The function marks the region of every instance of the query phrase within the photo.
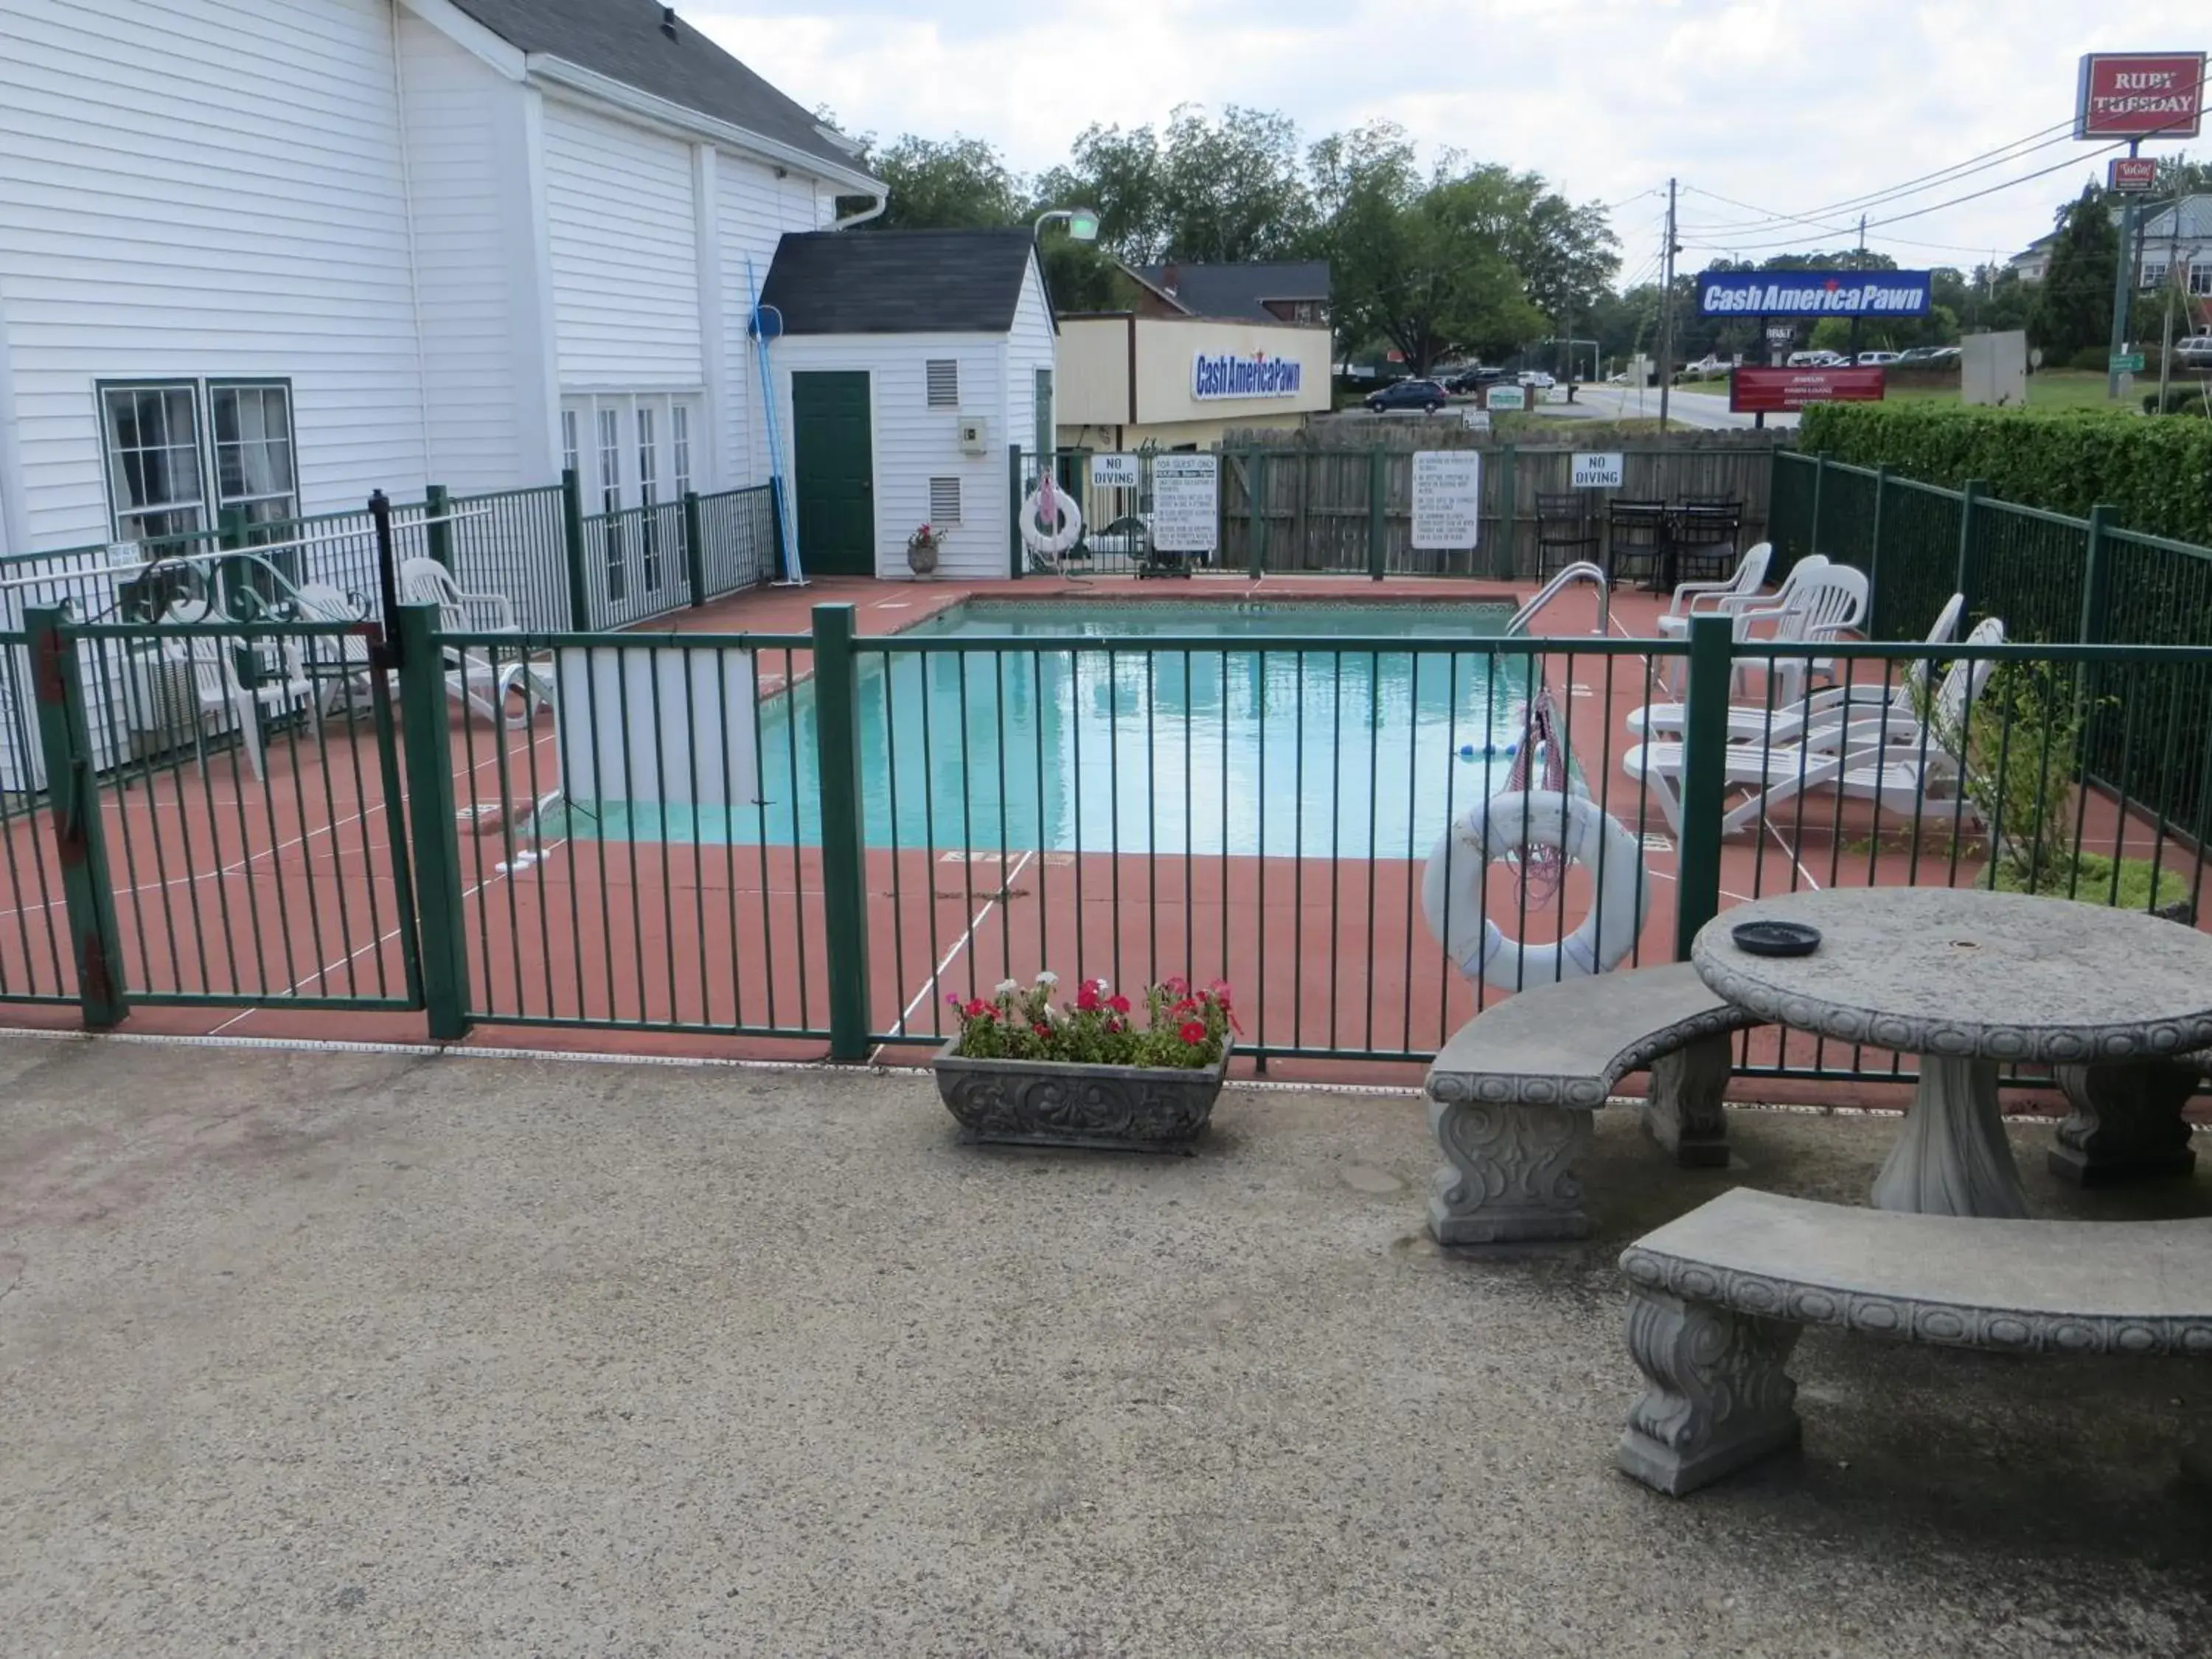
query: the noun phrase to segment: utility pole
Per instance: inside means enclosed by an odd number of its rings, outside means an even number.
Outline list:
[[[2131,193],[2124,194],[2117,258],[2107,388],[2107,400],[2116,402],[2122,397],[2122,374],[2115,365],[2126,349],[2126,335],[2133,280],[2133,251],[2136,222],[2135,196]],[[2133,159],[2139,152],[2139,141],[2130,140],[2128,155]]]
[[[1664,252],[1659,349],[1660,399],[1659,420],[1662,434],[1666,431],[1669,413],[1673,349],[1674,258],[1678,250],[1676,240],[1676,180],[1671,177],[1668,182]]]
[[[1847,345],[1847,354],[1856,364],[1860,346],[1861,317],[1855,311],[1850,321]],[[1864,270],[1866,264],[1866,215],[1862,212],[1858,227],[1858,240],[1855,269]]]
[[[2173,215],[2170,228],[2169,258],[2167,262],[2158,409],[2161,416],[2166,412],[2174,331],[2174,308],[2179,273],[2177,267],[2179,206],[2185,197],[2177,196],[2172,205],[2166,210]]]

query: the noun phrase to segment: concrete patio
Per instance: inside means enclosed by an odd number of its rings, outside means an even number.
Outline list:
[[[30,1654],[1559,1655],[2202,1653],[2212,1611],[2212,1500],[2176,1481],[2172,1450],[2212,1390],[2203,1367],[1991,1358],[1808,1335],[1799,1351],[1806,1452],[1678,1504],[1627,1482],[1609,1462],[1634,1377],[1613,1259],[1627,1239],[1736,1182],[1859,1202],[1896,1128],[1892,1118],[1736,1112],[1736,1168],[1687,1173],[1662,1161],[1624,1109],[1602,1113],[1587,1181],[1601,1236],[1587,1243],[1447,1258],[1420,1230],[1432,1148],[1413,1097],[1231,1089],[1202,1157],[1182,1161],[963,1148],[925,1079],[707,1066],[204,1047],[11,1036],[0,1047],[0,1649]],[[2063,1189],[2042,1173],[2048,1124],[2012,1124],[2037,1213],[2107,1217],[2212,1212],[2212,1176],[2118,1197]]]

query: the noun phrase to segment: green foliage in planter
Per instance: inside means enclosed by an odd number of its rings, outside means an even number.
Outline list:
[[[2094,706],[2068,665],[2013,661],[1999,664],[1969,714],[1962,787],[1988,828],[1992,854],[1987,884],[1996,890],[2067,897],[2123,909],[2147,910],[2189,901],[2191,885],[2184,872],[2138,859],[2113,859],[2081,850],[2074,842],[2084,720]],[[1939,721],[1933,731],[1957,752],[1956,733],[1945,734]]]
[[[1073,1001],[1052,1002],[1058,976],[1045,971],[1026,990],[1011,979],[1000,982],[992,999],[946,997],[962,1018],[957,1053],[964,1058],[1020,1060],[1200,1070],[1218,1062],[1235,1023],[1230,986],[1219,981],[1200,989],[1176,976],[1144,990],[1142,1024],[1128,997],[1113,993],[1104,979],[1085,981]]]
[[[2114,883],[2112,860],[2099,854],[2076,853],[2066,869],[2047,860],[2037,867],[2035,887],[2023,886],[2020,872],[2009,864],[2000,861],[1990,881],[1996,891],[2040,893],[2126,910],[2143,911],[2189,902],[2191,884],[2185,872],[2169,866],[2156,867],[2149,859],[2120,858],[2117,886]]]
[[[2212,543],[2212,422],[2143,420],[2094,414],[2037,417],[1933,404],[1826,404],[1806,410],[1800,428],[1801,447],[1807,454],[1826,450],[1836,460],[1866,468],[1886,464],[1899,477],[1956,489],[1974,477],[1986,481],[1990,497],[2084,518],[2097,502],[2114,502],[2126,527],[2197,544]]]

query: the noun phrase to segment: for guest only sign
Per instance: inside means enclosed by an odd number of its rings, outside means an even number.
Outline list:
[[[2081,58],[2075,137],[2086,139],[2187,138],[2199,135],[2207,56],[2201,52],[2093,53]]]

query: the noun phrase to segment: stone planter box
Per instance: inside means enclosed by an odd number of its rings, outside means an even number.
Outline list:
[[[1217,1063],[1204,1069],[1133,1066],[1036,1060],[968,1058],[958,1054],[957,1036],[936,1054],[933,1067],[940,1095],[969,1141],[1186,1153],[1206,1124],[1223,1083],[1231,1049],[1227,1045]]]

